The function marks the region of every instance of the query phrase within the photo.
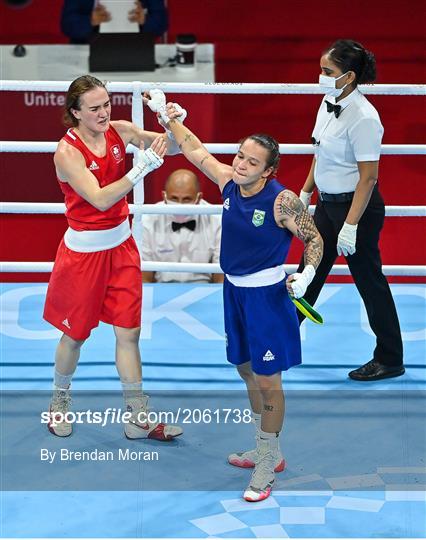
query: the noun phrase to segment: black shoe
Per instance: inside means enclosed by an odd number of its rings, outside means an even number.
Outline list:
[[[362,381],[371,381],[401,376],[405,373],[405,369],[403,365],[397,366],[388,366],[381,364],[375,360],[371,360],[359,368],[348,373],[350,378],[355,380]]]

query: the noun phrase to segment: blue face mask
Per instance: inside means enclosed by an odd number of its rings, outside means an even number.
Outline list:
[[[336,98],[341,96],[344,90],[348,86],[349,82],[341,88],[336,88],[336,81],[340,79],[350,72],[347,72],[336,78],[330,76],[322,75],[322,73],[319,77],[319,85],[321,89],[325,94]]]

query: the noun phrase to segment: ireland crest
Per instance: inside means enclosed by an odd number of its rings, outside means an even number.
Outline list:
[[[257,227],[263,225],[265,217],[266,212],[261,210],[255,209],[253,215],[252,219],[252,223]]]

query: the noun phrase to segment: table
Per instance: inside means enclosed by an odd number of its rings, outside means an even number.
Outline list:
[[[2,80],[72,80],[88,72],[89,45],[31,45],[25,46],[27,54],[23,57],[17,57],[13,55],[14,46],[10,45],[0,46],[0,74]],[[215,82],[214,65],[214,44],[199,44],[196,50],[196,62],[194,68],[170,67],[161,67],[152,72],[96,72],[92,74],[102,80],[127,82],[136,80],[154,82]],[[176,55],[176,45],[166,44],[155,44],[155,58],[157,64],[162,65],[170,58]]]

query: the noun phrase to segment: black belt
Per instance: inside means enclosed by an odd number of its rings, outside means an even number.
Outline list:
[[[326,202],[330,202],[341,203],[348,202],[352,201],[354,194],[354,192],[350,192],[334,194],[331,194],[319,191],[319,197],[321,201]]]

